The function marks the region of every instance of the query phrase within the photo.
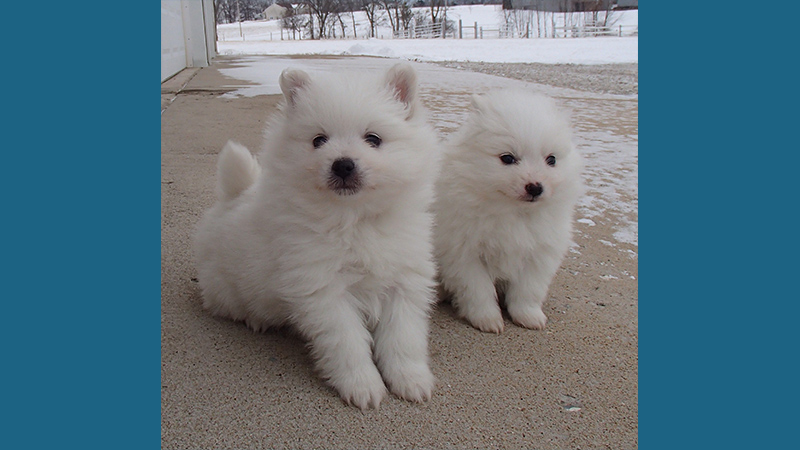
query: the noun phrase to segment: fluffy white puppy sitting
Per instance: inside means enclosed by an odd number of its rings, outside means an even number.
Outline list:
[[[218,157],[218,201],[202,218],[196,234],[196,259],[205,307],[217,315],[243,321],[256,331],[287,324],[296,328],[307,341],[318,372],[346,401],[360,408],[377,407],[386,394],[386,385],[396,395],[415,402],[430,398],[435,381],[428,364],[429,311],[435,300],[435,266],[432,253],[432,216],[428,210],[433,198],[433,185],[438,171],[439,143],[418,100],[416,73],[409,64],[397,64],[381,77],[370,78],[349,73],[316,78],[297,70],[283,71],[279,81],[285,99],[266,132],[266,146],[256,161],[245,147],[229,142]]]
[[[551,281],[570,245],[574,205],[582,192],[580,155],[573,149],[569,120],[549,98],[518,90],[500,90],[472,97],[473,110],[467,120],[448,142],[436,191],[434,244],[443,289],[450,294],[458,314],[482,331],[501,333],[504,328],[498,289],[511,318],[516,324],[533,329],[543,329],[547,319],[541,308]]]

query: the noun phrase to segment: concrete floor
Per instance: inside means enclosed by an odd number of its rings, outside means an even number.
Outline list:
[[[577,146],[587,159],[588,193],[577,214],[575,245],[554,280],[544,310],[550,319],[544,331],[529,331],[507,322],[503,335],[483,334],[456,317],[449,304],[440,304],[433,313],[430,339],[431,367],[439,382],[431,401],[415,405],[390,395],[377,410],[363,412],[346,404],[315,375],[304,343],[288,331],[254,333],[242,324],[216,318],[204,311],[192,262],[190,237],[201,213],[213,203],[216,155],[228,139],[235,139],[253,150],[260,149],[264,125],[280,97],[274,90],[261,90],[252,73],[273,77],[289,64],[313,71],[356,66],[365,70],[382,69],[395,61],[375,58],[296,58],[264,57],[218,57],[210,68],[185,70],[162,85],[162,448],[543,448],[638,448],[638,238],[629,238],[638,228],[638,98],[585,93],[424,64],[415,64],[420,75],[420,92],[436,126],[443,135],[453,131],[466,113],[470,93],[501,86],[524,86],[554,96],[574,111]]]

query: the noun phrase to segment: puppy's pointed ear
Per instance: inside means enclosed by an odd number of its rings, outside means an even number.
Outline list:
[[[296,103],[296,99],[298,91],[306,87],[310,82],[310,78],[308,74],[302,70],[290,69],[285,69],[281,74],[279,80],[279,84],[286,100],[289,105],[294,106]]]
[[[385,77],[386,83],[391,90],[394,97],[403,104],[407,112],[406,120],[410,119],[414,114],[417,101],[417,79],[416,72],[410,64],[404,63],[398,63],[389,69]]]

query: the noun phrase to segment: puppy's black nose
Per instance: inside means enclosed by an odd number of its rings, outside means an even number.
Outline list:
[[[543,193],[543,186],[539,183],[530,183],[525,186],[526,191],[531,197],[531,201],[534,200]]]
[[[344,180],[351,176],[356,166],[354,161],[350,158],[339,158],[333,162],[331,169],[332,173],[337,176]]]

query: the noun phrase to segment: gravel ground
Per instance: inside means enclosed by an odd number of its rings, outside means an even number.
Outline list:
[[[444,67],[466,70],[553,86],[597,93],[605,93],[623,95],[638,95],[638,63],[628,64],[583,65],[567,64],[515,63],[456,62],[437,62]]]

